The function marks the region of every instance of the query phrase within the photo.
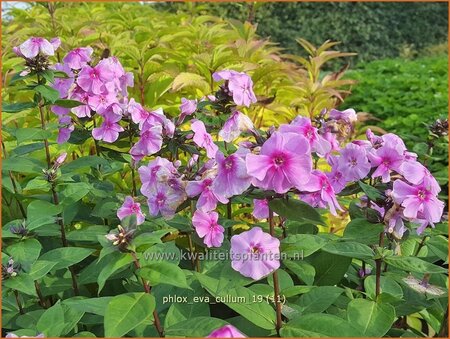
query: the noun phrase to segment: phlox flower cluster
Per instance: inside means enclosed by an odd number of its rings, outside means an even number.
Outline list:
[[[251,77],[243,72],[224,70],[214,73],[212,77],[219,85],[219,90],[212,95],[199,99],[182,98],[179,108],[180,114],[172,120],[166,117],[162,109],[148,110],[132,98],[128,98],[128,87],[133,86],[133,77],[114,56],[97,61],[90,46],[71,50],[53,69],[66,73],[67,77],[56,78],[53,85],[63,99],[77,100],[83,104],[73,108],[52,107],[60,122],[58,142],[62,143],[68,140],[74,129],[73,114],[81,121],[92,120],[94,115],[101,116],[101,124],[92,129],[92,138],[108,143],[114,143],[124,131],[121,121],[127,120],[130,133],[135,132],[138,137],[131,147],[132,167],[137,166],[141,183],[140,192],[146,198],[150,216],[172,218],[188,199],[196,200],[196,208],[191,219],[194,229],[207,247],[221,247],[224,240],[224,226],[220,225],[218,207],[250,190],[263,190],[268,197],[290,195],[318,208],[327,208],[334,216],[343,210],[336,197],[350,184],[360,181],[372,182],[384,188],[383,201],[365,201],[365,206],[377,211],[388,232],[400,239],[407,228],[405,222],[418,224],[418,233],[440,221],[445,204],[438,199],[439,185],[427,168],[418,162],[415,154],[408,151],[402,139],[393,133],[377,136],[367,129],[366,140],[352,140],[357,114],[353,109],[323,111],[314,120],[299,115],[290,123],[271,128],[263,133],[254,127],[252,121],[245,113],[249,106],[257,102]],[[256,280],[268,275],[279,267],[279,259],[271,259],[265,254],[279,254],[279,240],[257,227],[231,237],[231,249],[233,253],[250,255],[256,260],[233,260],[232,267],[243,275]],[[46,67],[46,57],[54,55],[61,42],[57,39],[31,38],[15,49],[16,54],[26,59],[30,71],[36,71],[36,67]],[[170,161],[158,154],[168,140],[180,146],[188,146],[195,149],[184,165],[180,160]],[[136,215],[137,225],[142,224],[146,219],[136,198],[128,196],[116,214],[122,220],[130,215]],[[254,199],[253,217],[266,220],[269,216],[269,199]],[[208,118],[223,114],[221,127],[212,126]],[[223,327],[224,332],[212,333],[212,337],[227,332],[235,334],[233,328]],[[329,170],[318,169],[318,161],[328,164]],[[213,114],[205,109],[209,104],[218,114]]]

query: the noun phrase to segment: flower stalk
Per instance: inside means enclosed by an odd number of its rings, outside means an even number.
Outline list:
[[[164,330],[161,324],[158,313],[157,314],[156,308],[153,312],[154,324],[156,330],[157,330],[159,337],[164,337]],[[141,267],[136,255],[136,252],[132,251],[131,252],[130,251],[131,255],[132,255],[134,264],[136,269],[140,269]],[[145,293],[151,294],[151,288],[149,284],[142,278],[141,279],[142,283]]]
[[[278,336],[280,336],[280,331],[282,324],[282,314],[281,309],[279,281],[278,278],[277,270],[275,270],[272,275],[273,275],[274,295],[274,299],[276,311],[276,326],[275,328]],[[272,211],[269,206],[269,219],[270,235],[274,237],[275,231],[273,216],[274,216],[273,211]]]

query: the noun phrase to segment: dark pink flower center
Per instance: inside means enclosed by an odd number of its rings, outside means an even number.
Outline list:
[[[231,170],[234,166],[234,162],[233,158],[230,157],[228,158],[224,161],[224,168],[227,170]]]
[[[285,162],[286,161],[285,156],[284,154],[280,154],[276,155],[273,159],[274,164],[277,166],[282,166]]]
[[[166,200],[166,197],[164,193],[161,192],[156,195],[156,204],[159,206],[165,205],[164,204]]]
[[[428,198],[429,192],[426,190],[422,189],[417,192],[417,197],[422,201],[426,200]]]

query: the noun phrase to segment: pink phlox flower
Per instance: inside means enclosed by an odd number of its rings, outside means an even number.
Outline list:
[[[247,174],[246,165],[244,158],[238,154],[234,153],[226,157],[219,150],[216,154],[217,168],[218,166],[217,176],[214,180],[212,187],[215,194],[222,203],[226,203],[231,196],[242,194],[250,186],[252,178]]]
[[[423,184],[430,188],[431,192],[436,196],[441,190],[440,185],[427,168],[418,162],[416,161],[406,161],[402,164],[400,172],[404,177],[407,180],[414,185],[418,185]]]
[[[72,114],[73,113],[78,117],[80,118],[85,117],[91,117],[91,114],[93,109],[94,108],[89,105],[89,94],[79,87],[76,87],[70,96],[70,99],[76,100],[84,104],[73,108],[71,110]]]
[[[338,159],[338,169],[344,176],[347,181],[355,181],[366,177],[369,172],[371,167],[367,157],[365,148],[361,146],[357,145],[353,143],[348,143],[345,148],[341,150],[341,155]]]
[[[63,62],[68,65],[71,69],[73,69],[77,70],[82,68],[87,65],[87,63],[91,61],[91,56],[93,53],[93,49],[90,47],[81,47],[75,49],[71,51],[63,58]]]
[[[312,151],[316,152],[320,156],[324,156],[329,153],[332,149],[330,142],[328,141],[319,134],[317,128],[313,126],[310,119],[302,116],[298,116],[289,124],[284,124],[280,126],[279,131],[283,133],[287,132],[298,133],[306,138],[309,142]]]
[[[224,124],[222,129],[219,132],[219,136],[226,142],[231,142],[235,139],[239,137],[241,133],[250,130],[254,128],[253,124],[250,118],[246,115],[238,111],[234,111]]]
[[[354,109],[347,109],[343,111],[340,111],[335,109],[331,109],[329,113],[329,118],[333,120],[343,120],[348,123],[355,123],[357,120],[357,115]]]
[[[231,325],[225,325],[211,332],[206,338],[246,338],[247,336],[240,332],[238,329]]]
[[[196,205],[197,209],[207,212],[216,209],[218,200],[213,190],[212,191],[213,178],[208,178],[204,178],[206,179],[195,181],[191,181],[187,182],[186,189],[187,196],[191,198],[198,196],[198,199]]]
[[[213,81],[228,80],[228,89],[231,93],[233,97],[233,101],[238,105],[249,107],[251,103],[256,103],[257,99],[253,91],[253,81],[246,73],[233,71],[234,70],[223,70],[213,74]]]
[[[122,220],[126,217],[132,215],[136,215],[137,225],[138,225],[142,224],[145,220],[145,215],[142,213],[141,208],[139,203],[135,202],[133,198],[131,196],[127,196],[124,202],[117,212],[117,217],[121,220]]]
[[[399,153],[403,154],[407,149],[403,141],[400,137],[395,134],[391,133],[389,133],[381,136],[384,145],[387,145],[391,147],[395,147],[399,152]]]
[[[418,217],[418,213],[423,214],[423,219],[428,221],[430,223],[435,223],[440,222],[444,207],[444,203],[437,199],[436,195],[432,192],[431,187],[423,183],[418,185],[412,186],[399,179],[393,183],[393,194],[395,201],[404,207],[403,213],[406,218],[415,219]]]
[[[158,184],[162,183],[166,184],[170,178],[176,177],[178,173],[177,169],[174,167],[173,163],[164,158],[157,157],[146,165],[139,167],[138,171],[142,185],[141,188],[141,193],[147,197],[151,188],[155,188]]]
[[[260,227],[253,227],[251,230],[243,232],[238,235],[234,235],[231,239],[231,256],[232,260],[231,267],[245,277],[249,277],[255,280],[258,280],[268,275],[280,267],[280,241],[276,238],[267,233],[263,232]]]
[[[31,37],[20,45],[19,44],[18,50],[23,57],[30,59],[36,57],[40,53],[45,56],[53,56],[55,52],[55,46],[50,42],[46,39],[41,37]],[[54,44],[58,41],[54,40]]]
[[[371,178],[382,177],[382,182],[385,183],[389,182],[391,178],[390,176],[390,172],[393,171],[400,173],[400,168],[404,160],[403,154],[399,152],[398,148],[391,147],[385,143],[383,146],[368,153],[368,157],[370,161],[372,167],[377,167],[373,173]]]
[[[140,137],[137,143],[131,148],[130,153],[135,161],[141,160],[144,156],[151,155],[157,153],[161,149],[163,141],[162,134],[162,127],[160,124],[154,125],[146,124],[140,132]]]
[[[77,84],[85,91],[94,94],[100,94],[106,92],[108,92],[107,83],[112,81],[114,78],[114,74],[112,70],[105,64],[100,64],[100,62],[97,66],[93,67],[86,65],[82,68],[78,76],[77,80]]]
[[[166,184],[157,184],[151,187],[146,193],[148,200],[149,211],[152,216],[158,216],[160,213],[164,218],[169,219],[173,217],[178,207],[186,198],[185,193],[181,191],[172,189],[171,187]]]
[[[88,97],[88,105],[95,111],[99,114],[102,115],[111,104],[116,103],[117,103],[117,98],[115,94],[113,93],[105,93],[107,92],[96,95],[92,95]]]
[[[208,247],[220,247],[223,241],[224,237],[224,227],[218,224],[218,213],[214,211],[206,212],[200,210],[196,210],[193,215],[192,219],[192,223],[195,229],[198,236],[203,239],[204,244]]]
[[[60,98],[67,98],[69,94],[69,91],[74,83],[74,75],[70,68],[67,65],[58,63],[54,65],[54,69],[58,71],[61,71],[67,74],[68,78],[62,78],[56,77],[53,82],[52,87],[58,91],[60,95]]]
[[[318,192],[320,193],[320,197],[329,207],[330,211],[333,215],[337,215],[336,209],[343,211],[338,202],[333,188],[326,174],[323,173],[317,170],[313,170],[309,182],[302,186],[302,190],[311,193]]]
[[[181,105],[179,106],[181,113],[178,119],[177,124],[180,125],[184,120],[186,116],[189,116],[193,114],[197,109],[197,100],[190,100],[185,98],[181,98]]]
[[[384,141],[383,140],[380,136],[376,136],[371,130],[372,129],[367,129],[366,132],[366,136],[367,140],[371,143],[374,148],[377,148],[383,145]]]
[[[278,193],[285,193],[290,189],[295,187],[301,189],[302,185],[307,183],[311,174],[312,166],[309,143],[307,139],[296,133],[285,133],[275,132],[271,136],[263,145],[259,155],[253,154],[247,154],[246,161],[247,173],[254,178],[252,182],[254,186],[268,190],[274,190]]]
[[[157,124],[161,124],[163,129],[163,135],[172,138],[174,134],[175,130],[175,125],[171,120],[166,117],[164,113],[162,107],[157,109],[149,112],[149,115],[144,123],[142,128],[145,128],[144,124],[150,124],[152,125]]]
[[[344,176],[342,172],[338,169],[338,166],[333,166],[330,172],[325,173],[327,177],[329,182],[333,188],[334,192],[337,194],[341,192],[345,187],[347,185],[347,181]]]
[[[307,193],[303,192],[299,194],[300,201],[301,200],[306,203],[313,207],[318,208],[326,208],[327,206],[326,202],[322,199],[321,194],[320,192]]]
[[[119,133],[124,131],[123,127],[117,123],[121,120],[121,116],[116,114],[111,110],[106,110],[103,116],[104,119],[100,127],[94,128],[92,132],[94,139],[99,140],[103,140],[104,142],[111,143],[115,142],[119,138]]]
[[[199,120],[192,120],[191,129],[194,133],[193,142],[198,146],[206,149],[207,157],[211,159],[215,157],[218,150],[217,144],[215,145],[211,136],[206,130],[205,126],[203,122]]]
[[[253,199],[253,203],[254,205],[252,215],[257,219],[265,219],[269,218],[269,203],[267,199]],[[277,216],[276,212],[275,214],[274,212],[274,216]]]

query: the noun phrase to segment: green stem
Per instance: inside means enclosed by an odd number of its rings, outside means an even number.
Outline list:
[[[280,336],[280,330],[282,326],[282,316],[279,290],[280,290],[278,277],[276,269],[273,273],[274,300],[276,308],[276,326],[275,328],[278,336]],[[273,216],[273,212],[269,207],[269,220],[270,232],[271,236],[275,236],[274,223]]]
[[[164,331],[161,325],[161,323],[157,312],[156,309],[153,311],[154,325],[159,335],[159,337],[164,337]],[[136,252],[132,251],[131,252],[130,251],[131,255],[132,255],[134,264],[136,269],[140,269],[141,267],[136,255]],[[141,277],[142,284],[144,289],[146,293],[151,294],[151,288],[147,282],[142,278]]]
[[[15,297],[16,301],[19,311],[20,314],[23,315],[25,313],[22,306],[20,301],[19,299],[19,295],[17,291],[18,290],[13,290],[14,292]]]

